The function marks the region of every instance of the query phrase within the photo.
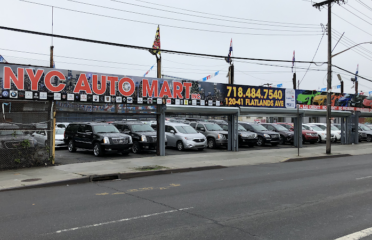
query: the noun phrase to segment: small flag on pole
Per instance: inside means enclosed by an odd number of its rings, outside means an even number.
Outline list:
[[[295,62],[295,51],[293,51],[293,55],[292,64],[292,72],[293,74],[293,70]]]
[[[0,55],[0,62],[5,63],[7,63],[7,61],[3,58],[4,57]]]
[[[144,74],[143,78],[144,77],[153,69],[154,65]]]
[[[230,44],[229,52],[228,56],[225,58],[226,62],[230,64],[232,63],[231,55],[232,55],[233,48],[232,43],[232,38]]]
[[[206,77],[202,79],[202,81],[206,81],[218,75],[219,73],[219,71],[215,72],[214,74],[210,75],[209,75]]]
[[[160,50],[161,46],[160,41],[160,30],[159,25],[156,32],[156,33],[154,42],[152,47],[153,48],[149,50],[151,54],[155,55],[159,53],[160,55]]]
[[[355,82],[357,82],[359,69],[359,65],[358,63],[357,68],[355,76]]]
[[[53,68],[55,68],[55,61],[53,61]]]

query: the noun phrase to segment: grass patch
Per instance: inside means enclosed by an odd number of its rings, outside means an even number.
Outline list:
[[[166,169],[170,169],[170,168],[162,166],[156,165],[152,165],[154,166],[145,166],[134,168],[135,170],[140,171],[150,171],[159,170]]]

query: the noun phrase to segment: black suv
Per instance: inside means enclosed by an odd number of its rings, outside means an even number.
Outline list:
[[[143,122],[137,121],[119,121],[121,122],[117,122],[111,123],[121,132],[127,134],[131,136],[133,140],[132,152],[134,153],[138,153],[144,150],[156,150],[157,146],[157,133],[150,125],[142,123]]]
[[[262,146],[266,144],[266,143],[270,143],[272,146],[276,146],[278,145],[280,140],[280,136],[278,133],[271,131],[267,130],[266,128],[259,124],[243,122],[239,122],[239,124],[243,126],[247,131],[249,131],[257,133],[258,137],[257,145],[260,146]]]
[[[104,123],[72,123],[67,126],[65,131],[64,140],[67,145],[68,143],[68,150],[71,152],[75,152],[77,148],[89,149],[93,149],[94,155],[97,156],[102,156],[107,151],[120,151],[124,156],[128,154],[133,144],[130,136],[126,134],[120,133],[116,127],[110,124]]]
[[[238,134],[239,146],[247,145],[251,147],[255,146],[256,145],[258,140],[257,135],[256,133],[252,132],[246,130],[242,125],[238,124]],[[226,123],[218,123],[218,124],[223,130],[228,131],[228,124]]]
[[[294,140],[294,132],[288,129],[280,124],[272,123],[261,123],[261,125],[268,129],[268,130],[276,132],[280,134],[280,144],[286,144],[287,142],[291,144],[293,144]]]

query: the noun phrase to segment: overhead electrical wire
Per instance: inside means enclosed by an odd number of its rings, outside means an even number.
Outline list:
[[[332,66],[337,68],[341,70],[351,74],[358,77],[359,78],[366,80],[370,82],[372,82],[372,80],[370,79],[366,79],[368,78],[363,77],[358,74],[353,73],[347,70],[342,68],[335,65],[332,65]]]
[[[366,17],[372,20],[372,18],[366,15],[360,11],[350,5],[346,5],[349,7],[353,9]]]
[[[256,33],[252,33],[232,32],[222,31],[203,29],[175,26],[176,25],[160,24],[163,26],[173,28],[188,30],[191,30],[205,32],[211,32],[227,34],[248,35],[250,35],[255,36],[253,35],[262,36],[315,36],[320,34],[274,34]],[[20,0],[20,1],[29,3],[43,6],[52,7],[56,9],[60,9],[68,11],[76,12],[91,15],[97,16],[114,19],[128,21],[133,22],[155,26],[157,25],[152,22],[148,22],[130,19],[124,18],[116,17],[100,14],[83,11],[72,9],[60,7],[52,5],[45,4],[24,0]]]
[[[0,26],[0,29],[30,34],[59,38],[72,40],[86,42],[94,43],[98,44],[114,46],[119,47],[150,51],[152,48],[145,47],[126,44],[115,43],[111,42],[101,41],[90,39],[73,37],[69,36],[53,34],[43,32],[33,31],[23,29],[13,28],[2,26]],[[175,54],[182,55],[190,56],[205,57],[217,58],[221,59],[225,59],[225,56],[208,54],[196,53],[170,50],[162,49],[158,49],[163,53]],[[241,60],[258,61],[275,62],[279,62],[292,63],[292,61],[290,60],[263,59],[252,58],[238,57],[231,57],[231,59]],[[298,61],[294,61],[297,63],[312,63],[318,66],[318,63],[320,66],[327,63],[325,62],[320,62]]]
[[[223,27],[233,28],[246,29],[254,30],[267,31],[271,31],[292,32],[296,32],[313,33],[320,32],[320,28],[319,31],[303,31],[291,30],[273,29],[257,28],[243,27],[227,25],[223,25],[210,23],[206,23],[197,21],[193,21],[181,19],[159,16],[148,14],[146,12],[146,16],[160,18],[177,21],[186,22],[197,24],[201,24],[205,25]],[[72,0],[66,0],[68,1],[85,5],[97,7],[116,11],[126,12],[143,16],[145,14],[138,12],[130,11],[126,10],[99,5]]]
[[[351,48],[350,50],[367,59],[371,61],[372,61],[372,56],[367,53],[364,53],[362,50],[358,49],[355,47],[356,48]],[[346,42],[345,40],[341,40],[340,43],[341,44],[348,48],[353,47],[353,44],[351,43]],[[340,36],[335,33],[333,34],[336,35],[331,37],[335,40],[338,40],[339,37]]]
[[[343,39],[349,43],[354,44],[352,45],[356,45],[359,43],[357,43],[346,36],[345,35],[341,38]],[[372,51],[371,51],[363,46],[364,45],[360,45],[355,48],[360,49],[364,51],[370,53],[368,54],[372,54]],[[333,27],[332,31],[340,36],[341,36],[341,33],[336,30]]]
[[[357,15],[357,14],[354,13],[342,6],[341,5],[342,8],[355,16],[365,22],[369,24],[370,25],[372,25],[372,23],[371,23]]]
[[[343,18],[339,16],[333,12],[331,13],[336,16],[346,22],[358,29],[367,34],[371,36],[372,36],[372,34],[371,34],[367,32],[355,25],[351,23]]]
[[[370,7],[366,4],[359,0],[356,0],[356,2],[360,4],[367,9],[371,11],[372,11],[372,7]]]
[[[318,28],[319,26],[315,24],[307,24],[285,23],[268,21],[240,18],[236,18],[238,17],[219,15],[210,13],[188,10],[180,8],[165,6],[167,5],[162,5],[157,3],[153,3],[142,1],[139,2],[144,2],[148,4],[153,4],[157,6],[161,6],[170,8],[179,9],[185,11],[193,12],[196,13],[203,14],[203,16],[201,16],[190,14],[162,9],[151,7],[135,4],[122,1],[114,0],[110,0],[110,1],[139,7],[146,8],[153,10],[155,10],[172,13],[180,14],[188,16],[196,17],[215,20],[232,22],[248,24],[262,25],[269,26],[281,27],[302,28]],[[227,19],[215,18],[209,17],[205,17],[208,15],[222,17],[229,18]],[[244,21],[235,21],[230,19],[237,19],[246,20]],[[272,24],[263,24],[259,22],[263,22],[270,23]],[[250,23],[245,21],[252,21],[256,23]],[[282,25],[272,25],[274,24],[284,24]],[[295,25],[293,26],[288,26],[290,25]],[[309,27],[312,26],[314,27]]]

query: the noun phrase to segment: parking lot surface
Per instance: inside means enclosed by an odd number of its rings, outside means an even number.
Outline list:
[[[106,153],[104,157],[95,157],[92,150],[78,149],[75,153],[70,153],[65,147],[60,149],[56,149],[56,164],[59,165],[71,164],[76,163],[93,162],[105,160],[126,159],[135,159],[156,156],[156,151],[151,151],[143,152],[136,154],[131,153],[127,156],[123,156],[119,153],[113,152]],[[259,151],[274,151],[278,149],[290,149],[292,148],[294,152],[297,152],[297,148],[292,145],[287,144],[285,145],[279,145],[274,147],[269,145],[258,147],[260,146],[250,147],[239,147],[239,151],[244,151],[251,152],[259,156]],[[190,154],[191,155],[197,154],[202,152],[195,150],[189,150],[179,151],[175,148],[166,148],[166,156]],[[225,148],[211,149],[207,148],[202,153],[215,153],[228,150]],[[309,148],[323,146],[325,147],[325,143],[320,143],[312,144],[307,143],[303,144],[303,148]],[[332,145],[342,145],[339,143],[332,143]],[[367,142],[363,142],[359,144],[364,144]]]

